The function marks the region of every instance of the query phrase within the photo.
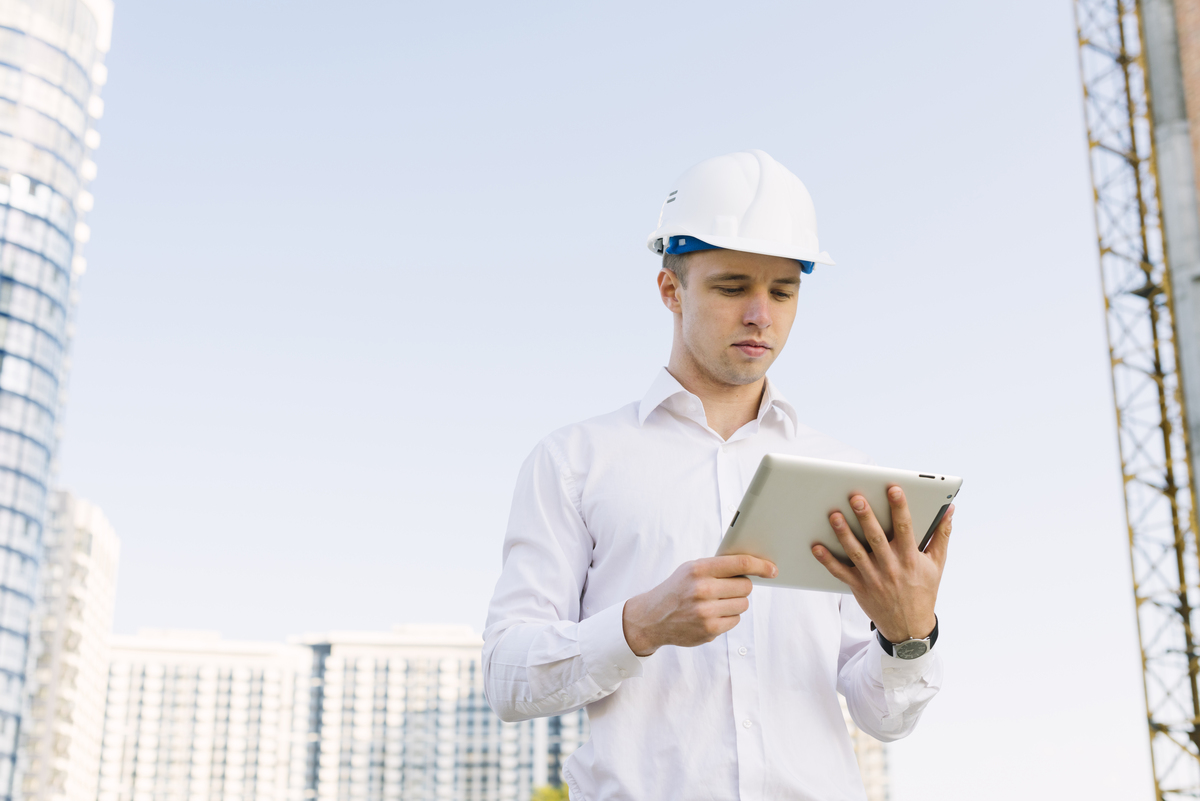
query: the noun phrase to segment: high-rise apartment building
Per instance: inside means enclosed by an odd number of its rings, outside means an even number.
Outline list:
[[[581,711],[555,718],[509,724],[498,720],[483,699],[479,636],[465,627],[398,627],[389,633],[338,633],[306,636],[288,644],[231,642],[215,637],[167,631],[113,639],[98,801],[197,801],[271,799],[282,801],[345,801],[361,799],[470,799],[492,801],[529,798],[534,787],[557,782],[562,761],[587,738],[586,715]]]
[[[304,797],[327,801],[356,798],[387,799],[528,799],[534,787],[558,782],[561,763],[587,735],[586,715],[581,711],[554,718],[506,724],[494,715],[484,697],[480,655],[482,640],[467,627],[401,627],[389,633],[341,633],[305,638],[320,662],[322,694],[311,785]]]
[[[224,641],[214,634],[165,631],[113,638],[99,779],[98,801],[232,801],[282,801],[300,798],[309,743],[309,699],[321,689],[311,681],[313,658],[308,647],[269,642]]]
[[[29,642],[29,630],[52,458],[55,448],[71,316],[84,263],[78,251],[90,234],[82,218],[93,203],[86,187],[97,172],[91,155],[100,142],[94,124],[104,109],[98,94],[107,77],[103,60],[110,43],[113,9],[111,0],[0,0],[0,801],[12,799]]]
[[[482,694],[481,638],[466,627],[397,626],[392,632],[340,632],[296,638],[288,644],[226,641],[211,633],[155,632],[113,639],[98,801],[487,801],[527,800],[536,787],[560,784],[562,763],[589,738],[586,712],[505,724],[491,712]],[[846,716],[870,801],[887,801],[884,746],[853,728]]]
[[[109,666],[108,642],[111,635],[120,543],[102,510],[61,490],[51,494],[41,570],[41,593],[34,645],[32,695],[27,719],[23,725],[21,751],[25,762],[20,795],[27,801],[96,801]]]

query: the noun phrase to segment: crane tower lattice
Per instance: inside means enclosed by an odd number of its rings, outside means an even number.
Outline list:
[[[1150,103],[1143,52],[1141,6],[1134,0],[1074,0],[1102,277],[1122,471],[1156,799],[1200,798],[1200,704],[1197,629],[1200,624],[1200,563],[1197,552],[1197,530],[1189,468],[1189,445],[1175,344],[1171,287],[1161,223]]]

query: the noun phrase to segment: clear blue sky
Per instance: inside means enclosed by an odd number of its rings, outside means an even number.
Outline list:
[[[657,263],[643,244],[672,180],[694,161],[732,150],[762,147],[802,177],[816,200],[822,244],[840,263],[806,278],[793,340],[772,374],[808,423],[872,454],[880,463],[965,476],[939,611],[948,681],[914,737],[891,748],[896,801],[1070,797],[1097,800],[1149,797],[1151,790],[1070,2],[519,4],[246,2],[170,3],[118,0],[86,277],[78,321],[60,481],[105,510],[124,541],[116,627],[216,628],[229,637],[274,638],[320,629],[376,629],[407,621],[483,624],[516,470],[536,441],[552,429],[639,398],[668,353],[670,326],[653,288]]]

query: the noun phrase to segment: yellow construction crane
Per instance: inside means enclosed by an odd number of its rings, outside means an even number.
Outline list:
[[[1164,125],[1157,109],[1159,61],[1157,30],[1173,7],[1169,0],[1074,0],[1115,404],[1156,799],[1200,798],[1200,703],[1197,628],[1200,624],[1200,565],[1192,475],[1195,471],[1185,396],[1193,397],[1193,410],[1200,410],[1200,393],[1188,392],[1200,375],[1189,360],[1198,346],[1192,315],[1194,272],[1184,288],[1171,257],[1193,260],[1191,243],[1176,245],[1170,234],[1189,231],[1187,214],[1195,215],[1193,175],[1176,175],[1178,162],[1170,162],[1171,173],[1161,172]],[[1173,193],[1186,180],[1192,205],[1189,213]]]

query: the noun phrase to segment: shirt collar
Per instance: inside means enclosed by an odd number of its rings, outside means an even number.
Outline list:
[[[642,426],[653,411],[663,405],[676,414],[703,422],[704,416],[702,404],[699,398],[685,389],[665,367],[662,368],[640,403],[638,415],[639,422]],[[758,415],[759,422],[774,408],[790,425],[787,426],[789,438],[794,437],[798,424],[797,414],[793,406],[773,384],[767,377],[764,392]]]

